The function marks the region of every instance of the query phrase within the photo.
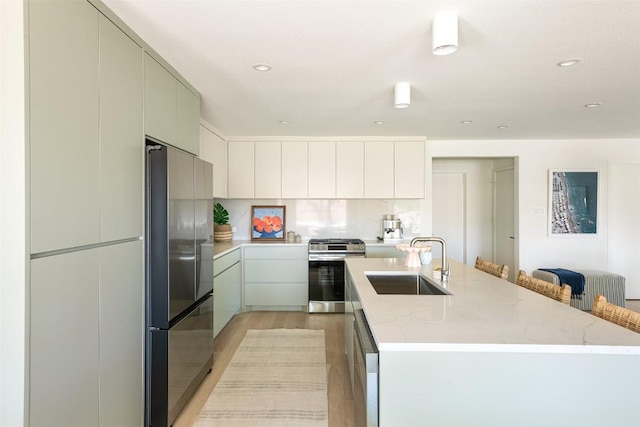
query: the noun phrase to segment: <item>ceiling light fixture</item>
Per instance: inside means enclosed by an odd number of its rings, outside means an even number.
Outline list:
[[[432,33],[433,43],[433,54],[438,55],[447,55],[455,52],[458,47],[458,17],[456,12],[452,11],[444,11],[436,14],[433,20],[433,29]]]
[[[584,105],[584,107],[589,108],[593,108],[600,107],[602,104],[598,102],[593,102],[595,103],[591,103]]]
[[[383,125],[386,123],[383,121],[374,121],[374,124],[377,125]]]
[[[263,64],[258,64],[253,66],[253,68],[257,71],[267,71],[271,70],[271,66]]]
[[[409,107],[410,103],[410,96],[411,88],[409,82],[399,82],[395,84],[394,96],[395,94],[394,105],[397,108],[405,108]]]
[[[557,66],[562,67],[570,67],[575,65],[579,63],[580,61],[580,59],[568,59],[558,63]]]

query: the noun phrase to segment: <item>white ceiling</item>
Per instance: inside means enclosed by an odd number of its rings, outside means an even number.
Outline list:
[[[384,136],[423,135],[435,139],[640,138],[640,0],[470,0],[464,1],[334,0],[102,0],[202,93],[202,118],[228,136]],[[431,54],[431,24],[436,11],[455,10],[459,16],[459,51],[445,57]],[[393,108],[393,86],[398,81],[412,82],[411,105],[407,110]],[[567,58],[581,58],[575,67],[561,68],[555,64]],[[258,72],[251,67],[256,64],[270,64],[272,71]],[[602,102],[599,108],[584,108],[585,103]],[[373,123],[384,119],[382,127]]]

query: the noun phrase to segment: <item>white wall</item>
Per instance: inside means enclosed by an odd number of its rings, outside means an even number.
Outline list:
[[[496,162],[492,159],[470,159],[434,158],[432,163],[433,173],[463,173],[466,178],[466,236],[466,257],[467,263],[474,264],[477,255],[489,260],[493,258],[493,173]],[[438,202],[434,199],[433,212],[438,208]],[[509,158],[508,162],[514,163]]]
[[[581,140],[455,141],[431,141],[433,157],[516,157],[518,176],[517,190],[519,218],[517,228],[517,244],[519,248],[519,268],[529,272],[540,267],[559,267],[571,269],[588,269],[609,270],[610,245],[616,245],[617,260],[628,267],[628,271],[637,271],[637,247],[626,242],[621,243],[610,241],[608,236],[609,208],[609,191],[620,191],[629,202],[629,208],[637,207],[637,201],[640,197],[640,187],[633,184],[620,188],[609,188],[609,168],[611,164],[634,164],[640,166],[640,139],[622,140]],[[548,188],[548,169],[591,169],[600,170],[598,234],[586,236],[549,236],[547,232]],[[640,277],[627,277],[628,294],[636,294],[635,289],[640,289]]]
[[[272,200],[220,199],[219,201],[230,213],[230,224],[236,228],[234,240],[250,240],[251,205],[286,205],[286,231],[294,231],[304,239],[338,237],[360,238],[366,240],[375,240],[377,236],[381,236],[381,222],[384,214],[396,214],[403,222],[405,240],[417,236],[431,234],[431,201],[426,199],[379,200],[371,199],[300,199]]]
[[[26,151],[25,87],[24,29],[23,0],[1,0],[0,5],[0,88],[0,426],[21,426],[27,424],[25,412],[26,308],[27,252],[26,241]]]

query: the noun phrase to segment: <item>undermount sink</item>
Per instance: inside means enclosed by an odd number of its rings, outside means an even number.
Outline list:
[[[449,291],[430,281],[426,278],[418,274],[403,274],[379,272],[365,274],[372,285],[377,294],[386,295],[452,295]]]

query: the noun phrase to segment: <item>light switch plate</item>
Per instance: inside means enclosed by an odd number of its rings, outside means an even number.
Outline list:
[[[535,207],[534,210],[534,214],[537,215],[544,215],[545,211],[546,210],[542,207]]]

